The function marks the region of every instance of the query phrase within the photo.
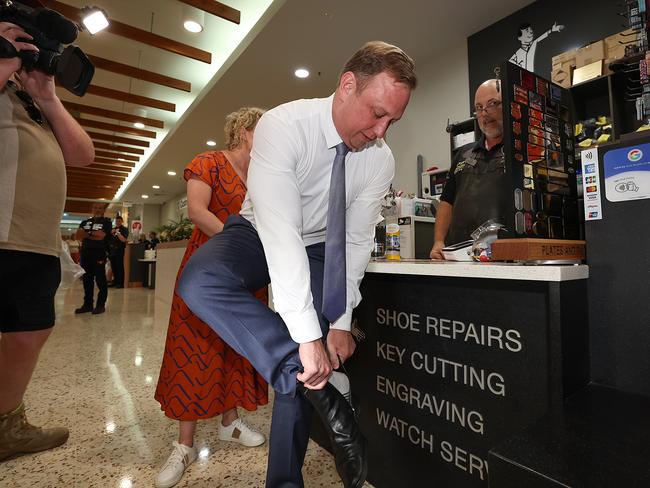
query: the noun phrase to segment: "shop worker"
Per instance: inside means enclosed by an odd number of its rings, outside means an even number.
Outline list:
[[[301,471],[308,441],[312,407],[323,420],[331,438],[337,470],[346,487],[361,487],[367,471],[366,444],[348,402],[328,381],[331,371],[350,356],[356,347],[350,331],[352,310],[360,301],[359,285],[370,257],[375,225],[379,220],[382,200],[394,175],[394,158],[383,138],[390,125],[401,118],[417,81],[412,60],[400,48],[379,41],[367,43],[346,63],[334,94],[327,98],[294,101],[265,112],[255,131],[248,177],[248,192],[239,215],[230,215],[222,232],[214,236],[191,256],[179,282],[178,292],[191,310],[214,329],[232,348],[248,359],[275,390],[266,487],[303,487]],[[252,292],[272,282],[276,314],[254,297]]]
[[[431,259],[443,259],[442,250],[445,246],[471,239],[471,233],[485,221],[494,218],[503,223],[506,205],[506,191],[505,160],[502,141],[503,133],[502,99],[499,81],[493,79],[482,82],[475,94],[475,114],[482,134],[477,142],[468,144],[459,148],[449,171],[437,211],[433,246],[430,253]]]
[[[94,202],[92,206],[93,217],[82,221],[77,232],[77,239],[82,240],[81,255],[81,265],[86,272],[83,276],[84,294],[84,304],[75,310],[76,314],[86,313],[99,314],[104,312],[107,295],[106,264],[109,240],[112,236],[112,223],[110,219],[103,216],[106,208],[106,203]],[[95,280],[99,289],[96,303],[94,307],[94,284]]]

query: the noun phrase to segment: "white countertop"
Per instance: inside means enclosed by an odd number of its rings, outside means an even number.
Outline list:
[[[513,263],[450,262],[446,261],[417,260],[412,259],[402,259],[401,261],[371,260],[366,270],[367,273],[378,273],[470,278],[480,278],[556,282],[587,279],[589,275],[589,269],[587,265],[525,265]]]

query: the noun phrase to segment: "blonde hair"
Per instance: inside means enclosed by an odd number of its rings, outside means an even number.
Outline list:
[[[415,71],[415,62],[401,48],[381,41],[371,41],[362,46],[350,59],[345,65],[341,74],[348,72],[352,72],[355,76],[357,80],[357,91],[362,91],[372,77],[386,71],[397,81],[405,84],[411,89],[415,89],[417,85],[417,77]]]
[[[252,131],[265,111],[262,109],[254,107],[243,107],[238,110],[229,114],[226,118],[226,122],[224,127],[225,139],[225,145],[228,150],[232,150],[241,146],[242,142],[242,135],[241,130],[242,128],[248,131]]]

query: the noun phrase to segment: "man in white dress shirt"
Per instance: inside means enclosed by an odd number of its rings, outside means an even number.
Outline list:
[[[345,65],[334,94],[324,99],[297,100],[271,109],[257,122],[248,175],[248,193],[239,215],[228,218],[223,231],[202,246],[189,260],[179,283],[179,294],[193,311],[260,372],[276,391],[271,431],[267,481],[268,487],[303,487],[301,470],[308,441],[312,406],[323,419],[333,445],[337,469],[346,487],[361,487],[367,474],[365,443],[348,403],[327,381],[333,369],[352,355],[356,346],[350,332],[352,309],[361,301],[359,286],[371,254],[375,224],[380,220],[380,203],[394,175],[394,158],[383,138],[389,126],[401,118],[417,81],[412,60],[400,48],[378,41],[365,44]],[[336,320],[327,320],[323,313],[323,278],[325,263],[331,174],[334,180],[335,159],[344,163],[344,190],[338,185],[330,190],[346,200],[341,238],[344,258],[341,307]],[[253,297],[251,292],[270,283],[273,287],[275,313]]]

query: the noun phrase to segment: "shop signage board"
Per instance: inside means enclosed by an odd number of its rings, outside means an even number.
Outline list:
[[[187,208],[188,204],[188,201],[187,196],[180,198],[177,203],[177,207],[179,211],[184,209]]]
[[[552,315],[548,307],[548,283],[495,281],[488,287],[485,280],[396,275],[367,274],[362,289],[364,299],[356,311],[356,336],[362,338],[349,365],[353,395],[359,401],[361,427],[369,442],[369,481],[377,488],[388,488],[408,486],[488,487],[488,451],[498,443],[532,423],[563,399],[562,374],[557,369],[562,362],[554,355],[550,340],[553,336]],[[587,354],[573,354],[585,363]],[[585,367],[574,366],[573,371],[586,371]]]

